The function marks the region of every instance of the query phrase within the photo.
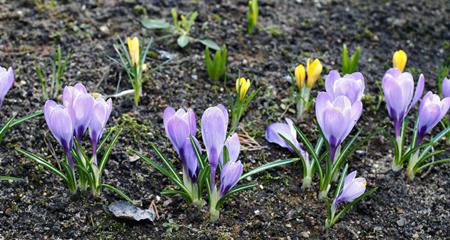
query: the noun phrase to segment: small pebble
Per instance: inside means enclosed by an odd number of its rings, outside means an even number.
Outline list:
[[[396,223],[397,223],[397,225],[401,227],[405,225],[406,224],[406,220],[404,218],[400,218]]]

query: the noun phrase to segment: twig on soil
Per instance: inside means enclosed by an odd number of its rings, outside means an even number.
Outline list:
[[[240,142],[241,142],[243,151],[257,151],[268,147],[266,146],[262,146],[243,129],[241,128],[242,133],[240,133],[238,134]]]
[[[160,217],[159,216],[158,210],[156,204],[155,205],[155,200],[152,200],[151,205],[150,203],[149,209],[153,210],[153,211],[155,214],[156,215],[156,219],[159,220]]]

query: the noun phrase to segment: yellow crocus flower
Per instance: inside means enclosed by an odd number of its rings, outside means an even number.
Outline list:
[[[249,79],[244,79],[246,78],[242,77],[236,80],[236,90],[239,95],[240,95],[240,99],[241,101],[244,100],[245,97],[249,88],[251,83]]]
[[[295,73],[296,84],[299,89],[303,88],[305,81],[305,77],[306,75],[304,66],[301,64],[300,64],[295,68],[294,75]]]
[[[322,66],[319,60],[317,59],[315,59],[311,64],[309,58],[307,61],[307,86],[310,90],[313,87],[317,79],[319,78],[322,71]]]
[[[403,50],[399,50],[395,52],[393,56],[393,67],[398,69],[402,72],[403,72],[407,62],[407,57],[406,53]]]
[[[128,48],[131,59],[131,64],[134,66],[138,66],[139,64],[139,39],[136,37],[132,38],[128,37],[127,40]]]

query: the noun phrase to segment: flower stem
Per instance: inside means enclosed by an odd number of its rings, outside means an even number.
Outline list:
[[[419,160],[419,150],[417,150],[412,156],[409,161],[408,163],[406,175],[407,175],[407,179],[410,181],[413,181],[415,176],[415,174],[414,169],[416,165]]]

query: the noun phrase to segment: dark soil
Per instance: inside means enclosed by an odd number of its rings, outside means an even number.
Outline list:
[[[216,85],[207,80],[203,56],[203,46],[197,43],[180,50],[174,41],[158,41],[152,50],[163,50],[177,54],[176,59],[158,70],[148,73],[140,106],[133,107],[131,95],[113,99],[114,107],[109,126],[124,123],[125,131],[112,155],[104,181],[122,189],[145,208],[155,201],[160,217],[157,221],[137,223],[118,220],[107,211],[107,205],[120,198],[106,189],[99,200],[88,196],[71,196],[60,180],[35,163],[17,154],[13,149],[17,145],[51,159],[50,145],[62,156],[41,117],[19,126],[9,133],[0,148],[0,174],[22,177],[22,182],[0,182],[0,236],[5,239],[278,239],[448,239],[450,235],[450,197],[449,164],[435,167],[424,177],[419,175],[413,183],[406,182],[402,173],[395,174],[389,169],[394,149],[386,136],[377,136],[349,159],[350,167],[366,178],[371,187],[378,187],[378,191],[355,207],[330,230],[324,229],[326,207],[316,198],[317,184],[309,191],[301,190],[301,167],[296,164],[272,170],[258,177],[258,188],[239,194],[225,204],[219,221],[213,224],[208,221],[206,209],[200,212],[176,197],[161,196],[160,191],[170,184],[167,179],[131,154],[127,149],[132,148],[150,153],[149,144],[155,141],[168,156],[175,156],[162,126],[162,111],[166,106],[195,108],[198,119],[207,107],[222,103],[229,103],[234,89],[233,82],[239,73],[252,79],[252,89],[261,89],[242,122],[243,128],[265,148],[258,151],[244,151],[240,157],[247,170],[278,158],[289,157],[288,152],[264,141],[264,130],[266,126],[287,116],[294,119],[294,113],[285,109],[290,103],[289,84],[285,77],[289,68],[309,57],[319,57],[324,65],[323,76],[331,69],[340,69],[340,49],[344,42],[353,50],[357,45],[363,48],[360,69],[366,79],[365,111],[357,126],[368,133],[386,125],[386,135],[394,134],[383,103],[377,108],[380,79],[391,64],[392,52],[402,47],[408,54],[408,68],[416,76],[422,72],[426,75],[426,88],[436,91],[436,73],[439,65],[449,61],[450,33],[450,5],[447,0],[395,1],[260,1],[260,24],[265,27],[273,26],[270,32],[261,30],[250,36],[245,33],[246,1],[121,1],[115,0],[58,2],[56,8],[32,0],[22,1],[0,0],[0,66],[15,66],[16,83],[7,96],[2,109],[2,123],[15,112],[22,115],[42,109],[44,102],[34,68],[35,59],[45,59],[59,43],[65,51],[72,49],[74,56],[64,80],[67,85],[82,82],[91,91],[107,95],[115,93],[120,80],[120,90],[130,89],[125,74],[107,58],[115,55],[112,45],[117,36],[139,35],[146,38],[163,36],[162,32],[144,30],[138,22],[145,17],[170,19],[170,9],[176,6],[181,13],[197,10],[199,15],[191,36],[214,39],[218,43],[227,45],[229,56],[229,82],[225,85]],[[317,134],[312,130],[313,112],[302,121],[296,121],[313,140]],[[163,60],[155,58],[149,60],[151,67],[160,64]],[[323,89],[323,82],[314,89]]]

